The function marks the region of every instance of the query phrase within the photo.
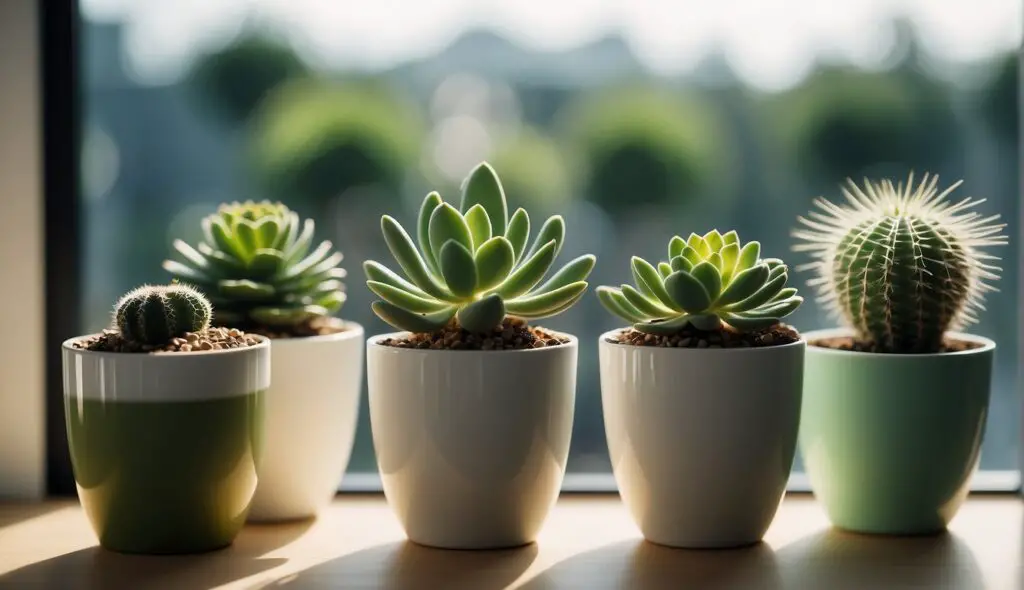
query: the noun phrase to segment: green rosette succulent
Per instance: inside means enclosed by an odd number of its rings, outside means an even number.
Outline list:
[[[782,260],[775,258],[760,258],[760,244],[754,240],[742,245],[735,230],[722,235],[715,229],[702,236],[693,233],[685,240],[679,236],[672,237],[668,247],[668,261],[660,262],[656,267],[640,257],[632,257],[632,271],[636,287],[624,283],[618,288],[603,286],[596,290],[599,299],[610,312],[633,324],[635,330],[654,335],[672,335],[690,326],[696,330],[711,331],[720,329],[723,323],[738,331],[751,331],[769,328],[797,309],[803,301],[796,288],[787,287],[788,269]]]
[[[347,272],[338,266],[342,259],[342,253],[333,251],[331,241],[324,240],[311,252],[315,227],[313,219],[301,220],[297,213],[280,203],[246,201],[221,204],[217,211],[201,220],[204,238],[195,248],[179,239],[172,244],[184,261],[165,260],[162,267],[179,280],[186,281],[203,291],[214,305],[214,324],[248,330],[304,335],[312,321],[333,315],[340,309],[346,298],[342,281]]]
[[[859,342],[882,353],[934,353],[940,351],[945,333],[976,322],[987,292],[993,291],[1001,269],[991,263],[999,258],[983,251],[988,247],[1007,244],[998,215],[985,216],[973,209],[983,201],[969,198],[953,200],[946,198],[961,184],[960,180],[940,192],[937,185],[938,177],[926,174],[916,186],[911,172],[906,182],[865,180],[862,188],[849,179],[842,192],[847,202],[839,205],[820,198],[815,201],[816,210],[801,218],[794,250],[809,252],[814,261],[803,267],[818,272],[810,284],[818,290],[821,302],[853,329]]]
[[[397,329],[415,333],[431,333],[446,327],[453,318],[467,331],[483,333],[501,326],[507,315],[532,320],[553,316],[567,310],[582,297],[588,285],[586,279],[597,261],[593,255],[583,255],[571,261],[545,281],[541,282],[559,254],[565,234],[564,219],[557,215],[548,218],[530,242],[530,218],[522,207],[509,216],[505,193],[497,173],[487,162],[477,166],[462,183],[460,208],[444,202],[438,193],[432,192],[425,197],[419,211],[415,241],[395,219],[386,215],[381,220],[382,233],[392,255],[405,274],[404,278],[372,259],[363,264],[368,288],[381,299],[372,304],[373,311],[383,320]]]

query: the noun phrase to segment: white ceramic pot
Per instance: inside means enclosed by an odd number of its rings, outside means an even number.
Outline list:
[[[599,340],[602,401],[607,440],[614,474],[623,500],[647,540],[663,545],[688,548],[712,548],[741,546],[759,542],[772,521],[785,491],[796,448],[800,418],[805,341],[765,348],[706,349],[641,347],[610,342],[618,330],[603,334]]]
[[[375,449],[386,498],[411,540],[424,545],[462,550],[520,546],[534,541],[559,493],[568,455],[574,413],[578,341],[572,337],[566,345],[515,351],[463,351],[403,349],[380,344],[381,340],[403,334],[384,334],[367,340],[369,407]]]
[[[265,452],[259,475],[259,483],[249,514],[249,522],[297,520],[315,516],[334,496],[349,462],[357,423],[362,381],[364,329],[356,323],[346,322],[346,331],[330,335],[272,340],[272,382],[266,397]]]

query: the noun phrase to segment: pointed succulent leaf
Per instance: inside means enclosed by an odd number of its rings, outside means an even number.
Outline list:
[[[725,314],[723,318],[725,322],[737,330],[743,332],[754,331],[768,328],[778,323],[778,318],[751,317],[735,313]]]
[[[430,218],[428,232],[431,245],[440,267],[441,249],[449,240],[453,240],[460,244],[467,250],[472,252],[473,246],[470,230],[465,220],[456,208],[446,203],[442,203],[435,209]]]
[[[480,204],[485,210],[489,219],[494,235],[504,235],[508,221],[507,204],[503,188],[496,172],[488,163],[482,162],[466,178],[462,187],[462,198],[460,206],[461,211],[468,212],[473,205]]]
[[[501,283],[508,275],[514,264],[514,253],[511,243],[503,236],[496,236],[486,241],[480,246],[475,255],[475,262],[477,277],[477,290],[481,291],[489,289]]]
[[[716,266],[709,260],[696,264],[688,274],[699,281],[702,285],[709,299],[709,305],[717,299],[721,292],[722,284],[720,272]],[[686,309],[693,313],[699,310]]]
[[[721,272],[724,262],[719,252],[714,252],[705,260],[715,266]]]
[[[681,255],[679,255],[671,260],[670,272],[667,274],[671,274],[671,271],[679,271],[681,270],[689,272],[693,268],[693,264],[688,259]]]
[[[773,278],[769,277],[768,281],[762,286],[751,296],[729,306],[729,309],[737,311],[745,311],[754,310],[773,299],[784,287],[788,277],[784,274]]]
[[[432,313],[446,309],[452,305],[432,298],[424,298],[386,283],[370,280],[366,284],[372,292],[385,301],[412,312],[419,313]]]
[[[726,245],[734,244],[739,245],[739,236],[735,230],[731,230],[722,236],[723,242]]]
[[[719,252],[724,245],[724,240],[720,233],[716,230],[711,230],[703,236],[704,241],[709,247],[712,252]]]
[[[281,228],[272,247],[281,251],[286,252],[298,237],[299,231],[300,219],[297,213],[293,211],[289,211],[283,219],[281,224]]]
[[[194,268],[173,260],[165,260],[162,265],[165,270],[177,278],[194,283],[207,284],[211,282],[212,278]]]
[[[678,256],[682,255],[683,250],[686,246],[686,241],[679,236],[675,236],[669,241],[668,252],[668,258],[671,260]]]
[[[665,287],[664,282],[657,270],[644,259],[635,256],[631,258],[633,272],[637,282],[637,285],[643,293],[656,299],[669,308],[681,311],[681,309],[674,301]]]
[[[447,287],[457,297],[471,297],[476,289],[477,277],[475,261],[470,251],[462,244],[455,240],[449,240],[441,247],[439,259],[440,268]]]
[[[252,222],[256,239],[257,249],[264,248],[271,248],[275,242],[281,229],[280,221],[276,218],[271,217],[267,217],[262,219]]]
[[[504,298],[511,299],[529,291],[541,280],[551,265],[555,257],[556,242],[551,240],[523,262],[496,288],[495,292]]]
[[[424,199],[419,210],[417,226],[417,239],[425,261],[428,268],[435,274],[439,274],[440,270],[433,249],[431,248],[429,232],[429,224],[431,216],[434,211],[442,202],[440,195],[436,192],[431,192]]]
[[[492,237],[492,230],[488,216],[483,206],[479,204],[475,204],[465,213],[464,218],[470,230],[474,250],[478,248]]]
[[[574,259],[565,265],[545,282],[535,289],[536,294],[543,293],[557,289],[569,284],[586,280],[596,264],[596,257],[592,255],[583,255]]]
[[[630,285],[623,284],[619,290],[632,306],[645,316],[653,318],[660,318],[675,315],[678,313],[666,307],[656,300],[646,297]]]
[[[697,314],[688,316],[691,324],[695,329],[705,331],[717,331],[721,326],[721,318],[716,314]]]
[[[691,233],[687,240],[687,244],[697,252],[702,259],[710,255],[711,249],[703,237],[693,233]]]
[[[204,233],[205,231],[213,244],[216,248],[229,253],[243,262],[248,260],[248,252],[233,237],[231,230],[223,221],[215,217],[208,217],[203,220]]]
[[[665,287],[674,302],[674,306],[688,313],[698,313],[706,310],[713,300],[700,280],[686,271],[676,271],[665,280]]]
[[[215,250],[211,246],[204,242],[200,242],[197,247],[198,251],[205,257],[210,264],[210,269],[219,271],[217,273],[244,273],[246,268],[244,263],[230,254],[220,250]]]
[[[670,335],[675,334],[690,324],[690,320],[691,316],[684,314],[666,320],[650,321],[644,321],[638,322],[633,325],[634,329],[640,332],[653,335]]]
[[[788,299],[793,296],[797,294],[798,290],[795,288],[790,287],[783,289],[771,299],[772,302]]]
[[[389,284],[393,287],[406,291],[421,297],[430,297],[427,293],[401,277],[386,267],[375,261],[369,260],[363,263],[364,272],[368,280]]]
[[[268,248],[259,248],[254,253],[249,265],[250,272],[254,277],[263,278],[269,277],[278,274],[284,267],[286,263],[284,256],[279,250]]]
[[[632,307],[622,294],[617,290],[609,287],[601,286],[595,290],[600,302],[607,310],[628,322],[640,322],[646,319],[639,311]]]
[[[699,252],[699,251],[688,245],[684,247],[681,256],[683,257],[693,265],[697,264],[703,260],[703,256]]]
[[[657,267],[658,271],[662,278],[667,277],[673,270],[672,266],[668,263],[664,262],[659,262]]]
[[[734,275],[740,251],[739,246],[735,243],[725,244],[720,252],[722,263],[720,267],[722,273],[723,284],[728,285]]]
[[[172,243],[173,248],[179,252],[188,262],[192,266],[197,270],[205,272],[209,269],[210,265],[206,257],[191,246],[180,239],[176,239]]]
[[[515,211],[510,220],[505,236],[509,241],[513,247],[516,264],[520,261],[525,249],[530,233],[530,222],[528,214],[524,209],[520,208]]]
[[[347,295],[342,291],[335,290],[329,293],[327,293],[316,299],[314,305],[323,308],[326,312],[326,314],[332,314],[338,311],[347,299]]]
[[[326,270],[339,264],[344,256],[339,252],[331,252],[332,246],[331,242],[325,240],[311,253],[299,262],[288,267],[277,277],[284,282],[298,277],[307,273],[314,273]]]
[[[490,331],[500,326],[505,316],[506,311],[503,299],[498,294],[490,294],[459,309],[457,315],[458,322],[465,329],[471,332],[481,333]]]
[[[769,265],[769,280],[774,279],[780,276],[787,275],[789,270],[783,265],[777,265],[773,267]]]
[[[305,219],[302,230],[291,247],[285,254],[288,263],[291,264],[300,260],[305,257],[312,243],[313,237],[315,230],[315,222],[311,219]]]
[[[381,226],[388,247],[394,257],[411,281],[418,287],[430,295],[442,299],[448,299],[450,295],[444,291],[427,268],[422,258],[416,249],[411,239],[399,223],[389,216],[385,215],[382,219]]]
[[[516,298],[505,303],[506,313],[529,319],[535,319],[547,316],[550,312],[563,307],[569,301],[576,298],[585,291],[588,285],[583,281],[578,281],[547,292]]]
[[[220,294],[233,299],[238,299],[250,301],[261,301],[273,298],[275,294],[275,290],[273,286],[265,283],[261,283],[245,279],[240,280],[222,280],[218,282],[217,287]]]
[[[737,273],[753,267],[758,262],[760,254],[760,244],[756,241],[751,241],[742,247],[738,259],[735,272]]]
[[[788,299],[776,302],[751,310],[747,310],[735,313],[745,317],[770,317],[779,318],[787,316],[796,310],[803,303],[803,298],[799,296],[794,296]]]
[[[555,241],[554,254],[556,258],[561,249],[565,234],[565,228],[564,219],[559,215],[554,215],[545,222],[537,234],[530,248],[524,257],[527,260],[543,246],[551,241]]]
[[[746,269],[736,274],[732,281],[724,290],[719,297],[716,303],[719,306],[727,306],[743,300],[757,292],[767,281],[769,272],[766,265],[759,264],[751,268]]]
[[[559,307],[548,310],[542,314],[530,315],[529,317],[521,316],[525,319],[533,319],[531,320],[541,319],[554,316],[562,313],[567,310],[580,300],[584,296],[586,291],[584,290],[575,296],[567,300]]]
[[[400,330],[416,333],[430,333],[435,332],[445,327],[456,313],[455,306],[437,312],[426,314],[415,313],[394,305],[385,301],[375,301],[370,305],[376,315],[389,324]]]

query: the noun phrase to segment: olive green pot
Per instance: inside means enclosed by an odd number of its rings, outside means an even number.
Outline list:
[[[897,535],[929,534],[945,530],[969,492],[969,479],[977,467],[988,412],[995,345],[990,339],[964,334],[949,334],[954,338],[976,343],[981,346],[964,352],[929,354],[879,354],[836,350],[812,345],[818,339],[851,334],[841,329],[806,333],[807,347],[799,445],[812,489],[835,526],[856,532]]]

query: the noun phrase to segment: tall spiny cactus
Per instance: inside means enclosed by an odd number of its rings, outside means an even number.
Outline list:
[[[173,284],[165,286],[156,286],[144,285],[125,294],[116,304],[114,315],[115,322],[122,337],[128,341],[155,346],[169,343],[173,338],[182,336],[187,332],[199,332],[209,327],[212,310],[211,304],[198,290],[183,284]]]
[[[865,181],[862,189],[849,179],[842,191],[848,202],[841,206],[819,198],[814,201],[817,209],[799,220],[802,226],[792,234],[800,241],[793,249],[809,252],[815,260],[801,267],[817,270],[818,276],[808,283],[819,291],[819,299],[855,330],[858,341],[875,351],[894,353],[931,353],[941,350],[944,333],[977,321],[977,313],[982,310],[985,294],[996,289],[989,283],[998,280],[1000,268],[989,263],[999,258],[981,251],[985,247],[1007,244],[998,215],[984,216],[972,209],[983,201],[968,197],[956,202],[945,200],[963,181],[959,181],[941,192],[937,190],[938,177],[926,175],[916,187],[911,173],[905,185],[887,180],[877,182]]]

